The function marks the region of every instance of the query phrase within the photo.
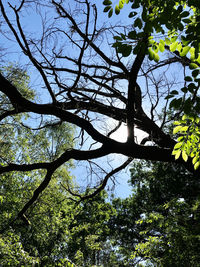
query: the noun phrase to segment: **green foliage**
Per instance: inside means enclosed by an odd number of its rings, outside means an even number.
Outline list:
[[[104,191],[92,201],[76,202],[80,199],[71,200],[70,196],[66,189],[74,186],[73,180],[68,169],[73,167],[72,161],[64,164],[56,171],[47,188],[39,197],[25,215],[27,220],[18,219],[13,221],[41,183],[45,174],[43,170],[24,172],[15,172],[1,175],[0,184],[0,208],[1,212],[0,223],[0,230],[5,229],[0,237],[0,252],[1,266],[66,266],[70,267],[77,266],[90,266],[94,265],[98,262],[104,262],[104,257],[100,256],[102,247],[106,247],[106,243],[109,230],[107,223],[114,211],[110,204],[106,202],[106,195]],[[60,123],[47,119],[44,126],[32,130],[30,126],[33,122],[30,116],[24,117],[23,114],[17,114],[7,121],[6,117],[2,122],[6,131],[1,132],[1,146],[0,159],[2,165],[9,163],[29,163],[54,160],[60,156],[65,150],[73,147],[73,133],[74,129],[68,124]],[[9,66],[1,70],[7,78],[20,88],[21,93],[26,95],[29,99],[34,99],[34,95],[29,87],[28,78],[27,74],[17,67]],[[1,96],[0,102],[2,114],[12,108],[8,100]],[[110,255],[112,256],[112,250],[107,254],[107,262]]]
[[[29,77],[27,74],[27,72],[16,64],[9,64],[8,66],[4,66],[0,68],[0,72],[2,72],[7,79],[14,85],[15,85],[23,96],[29,98],[27,99],[33,100],[35,97],[34,91],[29,87]],[[2,106],[2,102],[1,100],[1,104]]]
[[[27,215],[29,222],[29,226],[18,219],[11,228],[12,236],[9,230],[4,233],[2,237],[2,250],[0,250],[0,255],[4,260],[2,266],[8,266],[11,261],[13,266],[18,266],[27,265],[36,262],[41,266],[90,266],[94,264],[98,260],[102,262],[104,261],[102,250],[109,234],[109,228],[107,223],[114,211],[110,204],[105,202],[106,195],[103,191],[96,199],[78,204],[70,199],[68,194],[64,188],[69,182],[69,174],[60,170],[56,175],[53,180],[34,206]],[[30,178],[25,178],[16,173],[12,176],[2,177],[0,184],[0,194],[2,197],[0,226],[1,228],[9,222],[10,218],[14,217],[25,202],[31,195],[40,182],[40,173],[29,173],[25,174]],[[74,264],[70,265],[69,259]],[[62,187],[59,181],[62,181]]]
[[[123,200],[115,199],[113,204],[117,212],[115,216],[112,220],[112,225],[113,229],[112,234],[115,243],[121,256],[128,263],[123,266],[131,266],[140,260],[146,263],[141,266],[198,266],[200,258],[200,253],[199,249],[200,241],[199,231],[200,227],[199,220],[200,216],[199,207],[200,209],[199,195],[200,183],[196,177],[188,173],[178,165],[166,163],[152,163],[138,162],[133,165],[131,171],[131,183],[133,187],[133,193],[130,197]]]
[[[67,244],[67,254],[71,260],[79,266],[89,266],[102,264],[106,264],[106,261],[103,256],[107,253],[101,248],[105,247],[110,231],[108,221],[109,223],[110,216],[114,215],[115,211],[111,204],[104,201],[107,195],[105,192],[101,192],[99,196],[94,199],[87,201],[82,202],[78,208],[73,221],[70,225],[70,233],[69,238]],[[108,256],[107,261],[110,261],[110,256]]]
[[[146,52],[149,56],[150,60],[154,60],[158,63],[159,59],[158,52],[164,52],[165,46],[169,46],[169,50],[172,52],[179,51],[181,58],[187,55],[190,49],[193,49],[192,60],[197,60],[199,49],[199,40],[200,36],[198,31],[199,15],[199,6],[197,2],[195,3],[188,1],[162,1],[158,0],[146,1],[142,0],[130,1],[120,0],[118,5],[115,6],[115,14],[119,14],[124,5],[132,2],[131,7],[132,11],[127,16],[133,20],[133,27],[136,29],[134,38],[132,37],[136,43],[136,47],[138,46],[137,42],[142,39],[143,35],[148,35],[150,37],[147,51]],[[131,42],[128,35],[124,40],[118,40],[117,45],[115,42],[114,47],[119,48],[118,52],[123,54],[121,56],[127,56],[131,55],[130,46],[120,48],[125,43]],[[106,5],[104,12],[109,12],[107,16],[111,17],[113,13],[112,1],[104,1],[103,4]],[[155,36],[162,34],[164,38],[158,42],[153,36]],[[180,40],[176,40],[180,34],[181,39]],[[134,48],[132,53],[137,54]],[[164,37],[168,34],[168,38]],[[126,49],[130,51],[125,52]]]
[[[195,266],[199,260],[198,249],[197,247],[200,242],[200,237],[198,233],[199,226],[194,225],[197,221],[199,217],[198,211],[194,211],[193,207],[196,205],[199,207],[199,201],[194,202],[194,206],[190,205],[183,200],[178,199],[174,199],[163,206],[163,215],[165,211],[165,217],[160,213],[152,213],[148,214],[146,218],[142,222],[142,224],[148,224],[147,230],[140,234],[145,236],[145,241],[141,242],[136,246],[136,250],[133,257],[143,257],[148,258],[160,266],[180,266],[184,264],[191,266]],[[154,236],[153,228],[156,228],[157,236]],[[146,233],[149,232],[149,236],[146,238]]]
[[[199,167],[200,163],[199,148],[200,148],[199,144],[200,136],[200,128],[199,124],[200,120],[197,116],[196,118],[184,115],[181,120],[174,122],[176,126],[173,131],[174,134],[179,134],[179,136],[177,139],[177,144],[176,144],[172,153],[175,157],[177,160],[182,154],[182,158],[186,161],[188,160],[188,156],[192,158],[192,162],[195,170]]]
[[[37,257],[33,257],[31,256],[25,251],[24,250],[20,241],[20,237],[17,235],[12,232],[14,231],[9,231],[6,237],[4,236],[0,236],[0,252],[1,266],[30,266],[33,264],[37,265],[39,263],[39,259]]]
[[[25,224],[20,219],[11,224],[9,223],[16,217],[18,213],[32,196],[35,190],[40,184],[44,176],[44,171],[40,170],[36,171],[20,173],[16,172],[8,174],[1,175],[0,184],[0,206],[1,212],[0,225],[0,229],[6,229],[0,237],[1,247],[0,254],[1,262],[1,266],[30,266],[33,264],[47,264],[54,267],[55,259],[60,257],[60,246],[62,246],[62,242],[66,242],[67,226],[70,222],[71,217],[65,218],[61,217],[63,212],[69,212],[74,209],[74,204],[66,198],[66,192],[61,187],[60,182],[70,184],[72,184],[71,177],[67,169],[72,166],[71,162],[66,164],[55,173],[54,177],[45,193],[38,200],[26,216],[28,218]],[[9,163],[31,163],[45,160],[48,161],[58,157],[65,149],[73,146],[73,129],[68,125],[55,125],[48,121],[49,126],[33,131],[29,126],[32,122],[30,117],[19,114],[12,116],[9,120],[5,117],[2,123],[0,160],[2,165]],[[10,65],[11,66],[1,68],[1,70],[10,81],[19,88],[20,92],[29,99],[33,100],[35,96],[29,86],[29,79],[27,75],[23,70],[16,66]],[[0,102],[2,114],[12,109],[11,103],[1,94]],[[59,266],[68,266],[69,261],[63,258],[63,264]],[[28,127],[23,127],[26,122]]]
[[[34,131],[31,126],[36,124],[29,115],[24,116],[24,113],[10,116],[9,121],[6,117],[1,123],[0,142],[1,150],[0,154],[1,164],[10,162],[15,163],[26,163],[39,162],[42,160],[52,160],[56,158],[68,148],[72,148],[74,144],[73,139],[74,128],[69,124],[63,124],[48,118],[46,120],[43,127],[37,129],[37,124]],[[13,65],[9,65],[8,67],[2,67],[0,70],[8,80],[12,82],[19,90],[21,94],[25,96],[30,100],[32,100],[36,97],[33,91],[29,86],[29,78],[26,72],[17,66]],[[6,112],[12,110],[12,106],[8,99],[2,93],[0,96],[0,114],[2,115]],[[72,165],[70,162],[68,166]]]

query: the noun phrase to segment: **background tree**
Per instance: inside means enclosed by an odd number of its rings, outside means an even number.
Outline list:
[[[97,264],[101,264],[105,260],[101,251],[102,247],[109,246],[109,242],[107,238],[109,234],[109,229],[106,223],[115,210],[106,201],[107,194],[103,192],[91,202],[87,200],[81,203],[76,199],[72,200],[67,189],[69,186],[77,188],[78,186],[68,170],[74,166],[70,161],[55,171],[53,177],[46,190],[34,203],[26,214],[22,218],[23,220],[16,219],[19,210],[25,205],[27,201],[42,182],[44,171],[40,170],[32,172],[28,171],[22,173],[18,172],[8,173],[1,175],[0,184],[0,211],[1,209],[0,228],[4,230],[0,236],[0,257],[2,266],[17,266],[37,264],[43,266],[76,266],[89,266]],[[62,151],[73,145],[73,128],[69,125],[47,121],[45,127],[39,127],[32,130],[26,125],[33,119],[30,117],[25,117],[20,114],[14,116],[6,121],[4,121],[7,129],[1,133],[1,159],[5,161],[6,157],[13,161],[15,160],[19,162],[28,161],[52,160],[60,155]],[[30,89],[28,85],[29,78],[26,73],[16,65],[10,65],[7,67],[3,67],[2,72],[14,85],[18,85],[21,92],[29,98],[34,98],[34,94]],[[1,99],[1,110],[6,110],[8,105],[10,105],[9,101],[2,94]],[[107,254],[107,263],[111,257]]]
[[[34,71],[32,76],[37,77],[37,87],[34,87],[35,99],[31,100],[19,90],[18,85],[14,84],[2,74],[0,74],[0,91],[9,101],[9,105],[1,113],[2,122],[13,115],[30,114],[37,116],[40,127],[47,128],[46,122],[50,117],[66,129],[69,123],[78,127],[76,133],[79,140],[76,147],[70,146],[64,147],[60,154],[56,154],[50,159],[43,158],[39,160],[33,157],[29,159],[24,155],[20,161],[8,157],[3,160],[0,170],[1,174],[17,171],[22,172],[44,170],[44,179],[38,186],[33,195],[18,213],[18,217],[23,217],[34,202],[48,185],[57,169],[64,165],[71,159],[87,161],[90,168],[89,174],[96,175],[96,186],[94,178],[91,184],[94,191],[88,195],[81,192],[70,192],[77,197],[84,199],[94,195],[104,188],[109,178],[117,172],[127,166],[133,158],[166,162],[174,162],[175,158],[171,154],[177,140],[165,132],[165,127],[167,123],[168,98],[179,93],[183,95],[182,100],[174,101],[172,106],[178,106],[178,115],[180,107],[179,102],[185,99],[186,89],[181,90],[187,81],[185,73],[187,68],[197,66],[199,59],[197,46],[198,42],[191,39],[188,44],[186,39],[197,33],[198,8],[193,7],[193,1],[166,1],[135,1],[131,7],[133,10],[125,22],[108,26],[100,24],[97,15],[97,7],[87,0],[81,1],[75,1],[70,5],[61,1],[29,1],[23,0],[7,4],[0,0],[0,5],[2,17],[2,31],[7,39],[15,42],[16,46],[8,47],[7,52],[11,50],[21,52],[21,63],[28,66],[29,71]],[[117,168],[106,168],[104,157],[112,154],[120,154],[129,158]],[[123,122],[127,124],[127,141],[124,143],[113,140],[110,135],[117,130]],[[137,127],[146,133],[146,137],[137,142]],[[171,79],[172,64],[181,69],[178,75]],[[177,162],[184,165],[188,170],[194,171],[191,162],[184,163],[185,157]],[[37,22],[37,31],[30,25],[30,13]],[[115,127],[105,128],[111,118],[117,122]],[[164,114],[160,122],[159,114],[162,106]],[[28,125],[31,132],[34,131],[32,125]],[[161,61],[157,55],[162,52]],[[191,56],[187,58],[189,50]],[[188,94],[190,89],[186,85]],[[106,6],[110,7],[107,0]]]
[[[69,227],[70,229],[70,233],[69,238],[67,244],[67,254],[70,259],[79,266],[113,266],[113,264],[117,263],[114,248],[113,249],[109,239],[110,235],[110,228],[109,221],[111,216],[115,214],[115,210],[110,203],[106,202],[107,194],[103,191],[97,196],[91,200],[86,200],[81,203],[76,213],[72,222]]]
[[[70,162],[57,171],[45,195],[41,196],[29,212],[28,217],[22,216],[23,221],[16,220],[19,211],[32,196],[33,193],[42,181],[44,171],[40,170],[33,172],[25,172],[21,173],[17,172],[5,174],[1,175],[0,185],[1,211],[0,227],[2,231],[0,256],[2,266],[6,266],[10,265],[15,266],[27,265],[37,263],[42,263],[46,257],[49,263],[54,262],[60,257],[59,250],[62,245],[62,242],[66,242],[67,221],[62,218],[62,209],[67,210],[71,214],[70,209],[74,209],[74,203],[70,202],[70,206],[66,195],[66,191],[61,187],[60,182],[64,184],[71,183],[72,179],[67,169],[73,166]],[[7,160],[20,163],[27,162],[51,159],[58,155],[72,143],[72,139],[73,129],[69,126],[64,129],[62,125],[52,124],[49,120],[47,128],[40,127],[31,131],[25,123],[33,118],[19,114],[6,119],[1,123],[1,158],[2,166],[6,164]],[[21,93],[29,99],[34,99],[34,94],[28,85],[29,79],[25,71],[14,65],[10,65],[1,69],[8,80],[18,87]],[[8,109],[11,105],[5,96],[1,94],[1,112],[9,112]],[[70,223],[70,217],[68,219]]]
[[[199,266],[199,246],[200,242],[199,235],[199,190],[200,184],[198,179],[183,168],[176,164],[162,163],[138,162],[133,165],[131,171],[131,183],[133,187],[133,191],[132,196],[123,200],[115,199],[113,202],[117,215],[113,217],[112,225],[113,237],[120,253],[129,266],[140,259],[141,263],[147,260],[151,266]]]

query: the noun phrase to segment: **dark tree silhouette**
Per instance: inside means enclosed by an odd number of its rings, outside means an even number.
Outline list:
[[[0,2],[2,21],[2,32],[6,38],[14,39],[13,52],[17,44],[21,52],[21,65],[25,65],[27,70],[31,69],[38,73],[38,85],[36,91],[42,98],[42,102],[36,100],[31,101],[19,92],[18,88],[2,74],[0,74],[0,90],[7,98],[11,104],[8,109],[1,109],[0,117],[1,121],[17,114],[31,113],[41,117],[40,127],[46,127],[44,117],[52,116],[51,125],[69,123],[76,126],[76,134],[75,138],[79,138],[79,144],[67,150],[62,154],[48,162],[22,162],[2,161],[0,173],[19,171],[23,172],[40,169],[47,170],[43,181],[17,216],[25,218],[25,212],[47,186],[51,179],[54,172],[61,166],[71,159],[83,161],[91,161],[114,153],[127,156],[127,160],[117,167],[108,172],[94,188],[91,194],[75,192],[70,192],[82,199],[93,196],[103,189],[110,177],[125,167],[134,159],[141,159],[168,162],[176,161],[171,154],[176,141],[164,130],[167,123],[168,102],[165,98],[173,87],[177,87],[179,80],[173,79],[170,71],[171,65],[178,64],[184,69],[187,64],[186,60],[179,57],[178,53],[166,52],[158,63],[149,61],[145,54],[148,47],[148,35],[143,34],[140,39],[132,41],[132,45],[136,46],[138,42],[142,42],[146,48],[138,51],[137,55],[132,55],[123,58],[117,49],[112,46],[114,36],[121,32],[125,35],[129,32],[129,26],[118,23],[114,25],[113,20],[100,26],[97,14],[97,8],[87,0],[80,1],[76,0],[72,1],[34,1],[23,0],[13,5]],[[127,125],[127,141],[123,143],[112,139],[112,135],[123,123]],[[37,21],[36,29],[29,30],[25,17],[34,14]],[[113,119],[116,125],[109,129],[103,130],[101,125],[109,119]],[[146,133],[146,137],[137,142],[137,128]],[[184,164],[187,169],[193,171],[193,166],[178,159],[179,164]],[[89,149],[85,142],[87,138],[90,142]],[[41,20],[41,25],[37,26]],[[162,112],[162,116],[157,115]]]

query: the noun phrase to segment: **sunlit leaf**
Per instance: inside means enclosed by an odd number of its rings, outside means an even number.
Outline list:
[[[154,59],[154,54],[155,54],[152,50],[151,48],[148,49],[149,59],[152,60]]]
[[[115,13],[117,16],[120,12],[120,9],[118,5],[116,5],[115,8]]]
[[[188,156],[186,152],[187,151],[182,151],[182,157],[185,162],[188,160]]]
[[[160,61],[158,60],[160,59],[158,54],[156,53],[154,53],[154,61],[156,62]]]
[[[187,131],[189,127],[190,126],[184,126],[179,130],[182,132]]]
[[[164,52],[165,50],[165,46],[161,43],[159,43],[159,48],[160,52]]]
[[[183,126],[181,125],[178,126],[173,129],[173,134],[175,134],[179,132],[180,132],[180,131]]]
[[[184,142],[181,142],[177,143],[174,147],[174,149],[177,149],[181,147],[183,143]]]
[[[193,165],[195,165],[199,158],[197,157],[198,156],[194,157],[192,161]]]
[[[170,47],[170,51],[173,52],[175,51],[178,45],[178,42],[175,42],[171,44]]]
[[[180,157],[181,153],[181,149],[180,151],[179,149],[175,155],[175,158],[176,160]]]
[[[181,52],[180,53],[181,58],[182,57],[186,56],[190,49],[190,47],[188,46],[184,47],[183,47]]]
[[[199,161],[195,163],[194,168],[196,171],[198,169],[200,165],[200,161]]]

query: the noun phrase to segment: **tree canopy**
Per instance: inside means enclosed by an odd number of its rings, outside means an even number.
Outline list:
[[[131,168],[131,175],[132,195],[124,199],[114,199],[112,203],[116,210],[116,214],[111,219],[111,234],[119,254],[122,255],[124,266],[138,266],[135,264],[140,262],[142,266],[199,266],[199,246],[200,242],[199,235],[199,194],[200,184],[198,179],[193,175],[177,164],[154,162],[156,163],[139,161],[134,163]]]
[[[7,40],[2,46],[2,61],[10,61],[9,53],[20,55],[17,59],[31,77],[30,85],[34,98],[30,97],[20,90],[20,83],[15,83],[1,71],[0,76],[0,90],[3,103],[0,112],[1,125],[3,129],[17,116],[30,116],[29,120],[20,124],[19,131],[28,128],[30,132],[28,139],[31,146],[38,137],[33,134],[35,129],[44,129],[44,135],[48,136],[48,128],[59,124],[63,127],[60,133],[62,141],[61,150],[57,153],[56,144],[52,144],[52,156],[47,158],[48,148],[44,153],[40,149],[40,143],[34,147],[34,153],[30,153],[28,148],[23,145],[18,158],[18,151],[16,157],[8,154],[1,157],[0,174],[5,175],[15,172],[41,172],[44,178],[18,213],[18,217],[23,218],[30,207],[38,198],[49,183],[56,172],[71,160],[83,161],[88,162],[89,171],[88,175],[96,175],[97,180],[93,179],[91,183],[92,191],[72,190],[69,185],[68,190],[74,196],[83,200],[95,195],[106,186],[108,179],[130,164],[133,159],[149,160],[172,163],[176,162],[197,175],[199,171],[194,172],[192,163],[182,151],[182,159],[176,151],[177,159],[171,154],[177,141],[176,130],[173,134],[165,127],[185,113],[197,111],[199,100],[198,94],[199,82],[199,36],[198,27],[200,18],[199,14],[198,1],[134,1],[131,6],[131,11],[127,13],[124,20],[118,23],[112,18],[108,21],[104,18],[102,24],[99,18],[101,8],[88,0],[81,1],[75,0],[71,3],[60,1],[28,1],[24,0],[7,3],[0,1],[1,15],[1,31],[2,41]],[[105,157],[113,154],[125,155],[128,159],[109,169],[111,162],[108,161],[108,167],[105,166]],[[114,140],[112,136],[123,123],[126,127],[127,137],[126,143]],[[64,137],[71,125],[75,126],[74,141]],[[105,11],[112,15],[112,1],[104,1]],[[114,12],[118,13],[126,1],[120,1]],[[139,139],[138,129],[144,132],[145,136]],[[45,144],[45,137],[41,136],[40,142]],[[37,22],[34,26],[31,19]]]
[[[79,201],[78,197],[72,200],[67,187],[77,188],[78,186],[68,170],[74,166],[70,160],[68,163],[64,164],[55,172],[44,193],[40,195],[27,212],[19,217],[18,214],[37,189],[41,186],[43,182],[44,170],[6,173],[1,175],[0,184],[0,208],[1,212],[0,225],[0,266],[65,266],[69,267],[78,266],[89,266],[106,262],[112,261],[109,250],[112,252],[110,243],[107,240],[109,233],[109,227],[107,223],[112,215],[115,213],[115,209],[106,201],[107,193],[102,192],[92,200]],[[0,156],[2,160],[11,159],[19,162],[37,160],[37,161],[44,160],[53,159],[60,155],[67,147],[71,147],[73,143],[73,128],[66,124],[53,124],[46,121],[46,127],[42,127],[32,130],[24,124],[32,118],[19,114],[4,122],[7,129],[1,132],[1,152]],[[34,99],[35,95],[28,85],[29,78],[26,72],[25,72],[16,65],[10,65],[7,67],[3,67],[1,71],[7,79],[17,86],[22,94],[26,95],[28,99]],[[2,109],[10,104],[6,98],[1,95],[1,105]],[[103,246],[105,251],[100,252]],[[107,252],[108,256],[104,257]]]

